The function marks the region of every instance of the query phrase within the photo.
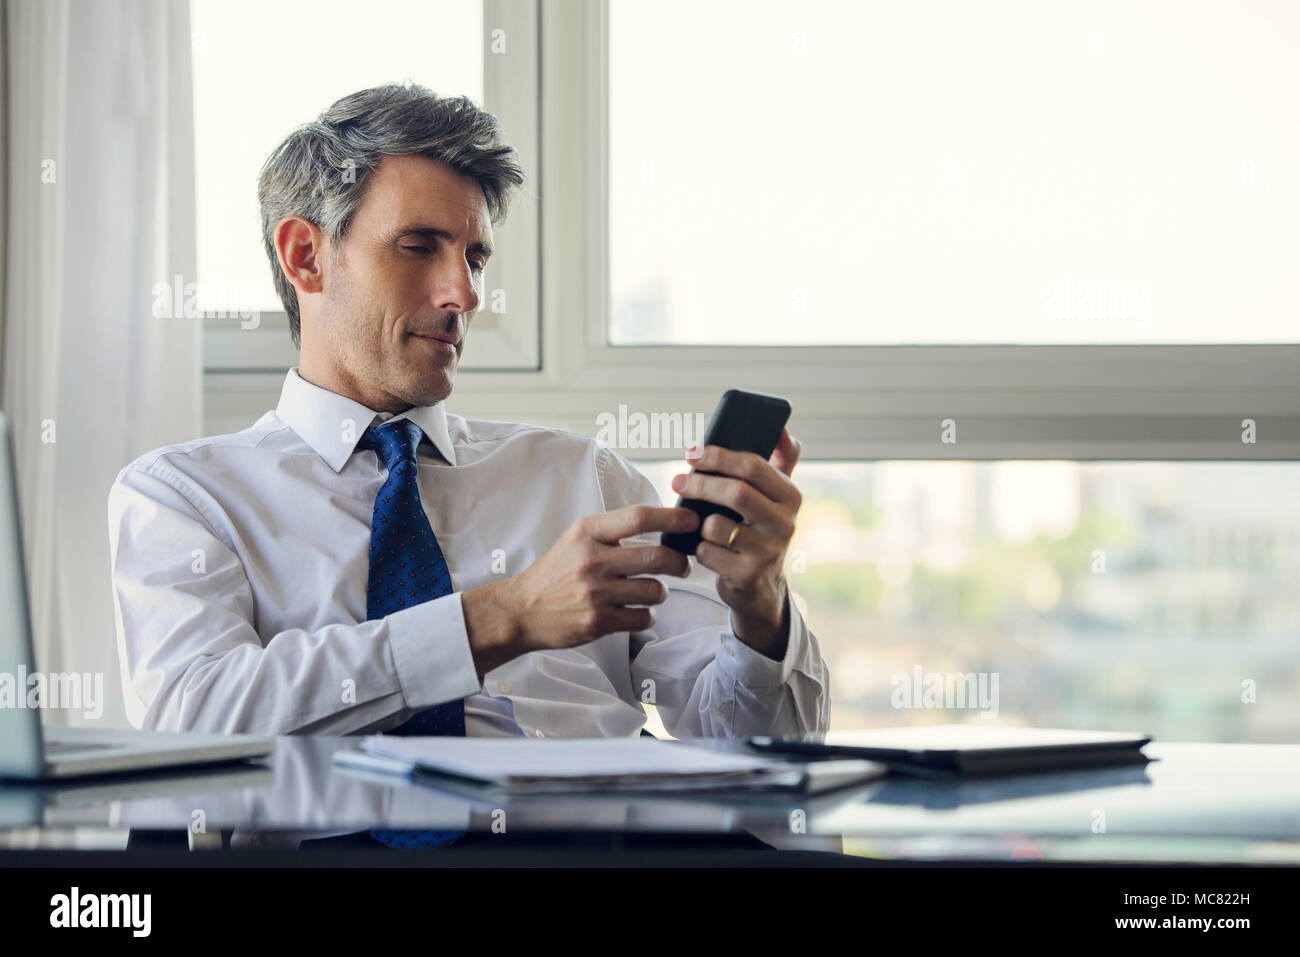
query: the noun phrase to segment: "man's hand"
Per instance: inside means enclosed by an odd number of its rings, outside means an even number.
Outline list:
[[[688,453],[688,462],[697,469],[722,475],[684,474],[675,476],[671,486],[684,497],[704,500],[729,507],[745,520],[740,524],[720,514],[711,515],[704,521],[696,557],[718,575],[717,588],[720,597],[732,610],[737,638],[776,661],[784,657],[789,635],[788,589],[783,570],[785,555],[795,529],[795,519],[803,498],[790,477],[800,455],[801,445],[785,428],[769,461],[751,452],[736,452],[717,446],[705,446],[695,458]]]
[[[620,540],[645,533],[666,531],[687,532],[697,527],[699,517],[689,509],[635,506],[583,517],[573,524],[545,554],[515,577],[463,593],[462,599],[471,649],[480,676],[517,656],[533,651],[582,645],[610,633],[647,630],[653,622],[651,608],[625,606],[653,606],[667,599],[667,588],[655,579],[629,577],[662,574],[687,576],[690,564],[683,554],[661,545],[619,544]]]

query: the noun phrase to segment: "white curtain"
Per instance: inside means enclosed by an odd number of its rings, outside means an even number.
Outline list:
[[[45,671],[102,674],[105,702],[99,726],[128,728],[122,701],[107,546],[106,495],[119,469],[152,448],[201,434],[201,322],[189,317],[154,317],[154,284],[195,276],[194,179],[189,8],[184,0],[5,0],[8,205],[4,231],[5,260],[3,406],[13,428],[38,667]],[[49,723],[90,724],[81,711],[49,710],[44,719]]]

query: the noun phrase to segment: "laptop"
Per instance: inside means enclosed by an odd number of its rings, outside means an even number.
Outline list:
[[[30,707],[33,684],[29,678],[37,673],[30,622],[26,576],[16,490],[12,434],[4,415],[0,413],[0,644],[0,779],[43,780],[244,760],[272,753],[275,738],[246,735],[223,735],[115,730],[85,727],[42,727],[40,707]],[[63,676],[62,687],[68,687],[67,681],[80,676]],[[50,675],[45,680],[47,688],[55,683]]]

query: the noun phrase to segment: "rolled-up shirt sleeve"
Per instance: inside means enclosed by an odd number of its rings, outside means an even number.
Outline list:
[[[481,686],[473,661],[458,591],[369,622],[331,624],[314,630],[288,629],[263,639],[255,626],[255,603],[245,569],[232,543],[215,530],[220,524],[206,516],[184,477],[159,464],[123,469],[108,496],[108,519],[118,647],[128,718],[135,727],[148,730],[266,734],[346,734],[386,730],[426,707],[474,694]]]
[[[748,646],[735,635],[730,610],[717,593],[717,575],[693,558],[689,577],[654,576],[668,588],[668,599],[654,607],[655,622],[651,629],[631,635],[630,653],[633,691],[643,703],[654,704],[668,732],[677,737],[735,737],[751,735],[783,736],[825,732],[829,725],[829,673],[816,639],[787,588],[790,630],[784,657],[779,662]],[[662,502],[650,481],[622,457],[601,446],[596,453],[607,510],[640,504],[662,506]]]

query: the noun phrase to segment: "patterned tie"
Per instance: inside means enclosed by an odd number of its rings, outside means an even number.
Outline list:
[[[408,607],[453,593],[448,567],[419,497],[416,451],[423,433],[414,422],[404,419],[366,430],[356,449],[376,451],[388,470],[388,477],[377,495],[373,512],[367,594],[367,620],[374,620]],[[397,735],[465,735],[464,700],[459,699],[429,707],[387,733]],[[403,831],[375,829],[369,832],[374,839],[391,847],[432,847],[449,843],[461,835],[462,831]]]

